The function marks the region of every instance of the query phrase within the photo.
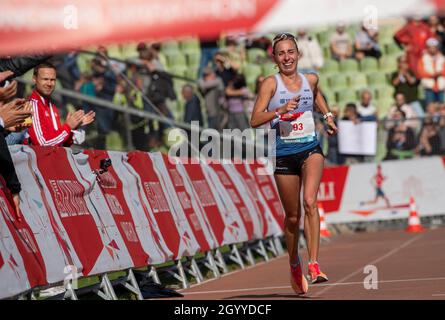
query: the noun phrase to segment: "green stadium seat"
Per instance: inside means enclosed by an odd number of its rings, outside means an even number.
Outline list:
[[[339,62],[340,71],[348,73],[357,72],[359,71],[359,66],[357,60],[353,59],[346,59]]]
[[[378,39],[380,44],[383,45],[387,44],[392,43],[394,42],[394,38],[393,40],[394,35],[397,30],[392,26],[383,26],[379,28],[379,34]]]
[[[319,86],[323,91],[328,89],[330,88],[329,84],[328,77],[324,76],[321,76],[320,75],[318,84]]]
[[[128,59],[137,57],[138,55],[137,48],[136,50],[137,44],[135,43],[129,43],[122,46],[122,55],[123,59]]]
[[[77,64],[81,73],[86,73],[91,72],[91,64],[92,58],[93,56],[86,54],[79,54],[76,59],[77,60]]]
[[[399,55],[403,54],[403,50],[394,42],[390,43],[385,44],[385,53],[388,55]]]
[[[329,46],[324,46],[326,47],[321,47],[323,56],[324,59],[327,60],[332,58],[331,54],[331,50]]]
[[[388,85],[386,86],[378,87],[377,90],[377,99],[382,100],[389,99],[393,99],[394,91],[394,87]]]
[[[187,65],[192,68],[198,68],[200,64],[201,55],[200,51],[195,52],[191,51],[189,51],[186,55],[187,61]]]
[[[329,43],[330,33],[329,31],[321,31],[323,32],[318,32],[317,35],[318,41],[321,47],[329,47]]]
[[[360,70],[363,72],[375,71],[378,70],[378,60],[375,58],[370,57],[366,57],[360,61]]]
[[[357,101],[357,95],[356,91],[353,90],[348,88],[349,89],[346,89],[340,90],[336,92],[337,96],[337,100],[339,103],[340,104],[344,104],[352,102],[352,103],[356,103]]]
[[[277,69],[276,64],[272,63],[266,63],[262,65],[262,74],[265,76],[267,76],[275,74],[278,72],[278,67]]]
[[[396,71],[398,66],[397,63],[397,56],[393,55],[388,55],[390,56],[382,56],[379,61],[379,69],[387,73]]]
[[[165,54],[167,59],[168,65],[168,66],[170,69],[177,66],[186,66],[187,64],[185,55],[184,55],[178,51],[179,52],[170,52]]]
[[[321,69],[321,71],[325,74],[334,73],[338,73],[340,69],[339,70],[339,65],[338,61],[331,59],[332,60],[327,60],[325,61],[323,66]]]
[[[267,54],[266,51],[263,50],[258,48],[251,48],[253,49],[249,49],[246,51],[247,61],[250,63],[254,63],[256,62],[258,58],[267,58]]]
[[[388,84],[386,74],[380,71],[375,71],[377,72],[372,72],[367,74],[367,77],[369,86],[374,87],[384,86]]]
[[[179,46],[182,52],[184,53],[199,52],[201,51],[199,39],[197,38],[192,37],[183,39],[179,42]]]
[[[328,104],[329,105],[331,106],[337,103],[336,95],[334,91],[327,89],[323,89],[322,87],[322,92],[326,99]]]
[[[158,58],[161,64],[166,68],[167,68],[168,64],[167,58],[163,53],[159,52],[158,54]]]
[[[356,89],[354,90],[366,88],[368,85],[366,74],[362,73],[354,73],[348,75],[349,83],[349,87],[352,89]]]
[[[199,66],[195,66],[197,67],[191,67],[187,68],[185,75],[186,77],[191,79],[196,80],[198,79],[198,70]]]
[[[330,76],[329,76],[328,80],[330,89],[331,89],[335,91],[342,89],[344,89],[348,87],[347,75],[338,73],[340,74],[334,74]]]
[[[161,43],[161,52],[165,53],[178,52],[180,51],[178,42],[176,41],[166,41]]]
[[[174,75],[185,77],[187,77],[189,68],[185,65],[177,65],[175,66],[171,66],[168,71]]]
[[[390,98],[384,98],[382,99],[380,98],[376,100],[375,104],[377,108],[378,112],[378,115],[379,119],[384,119],[388,113],[389,110],[394,103],[394,99]]]

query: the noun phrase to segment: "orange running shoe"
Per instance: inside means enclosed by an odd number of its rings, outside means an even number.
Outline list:
[[[301,266],[301,262],[296,267],[290,266],[291,280],[291,285],[296,294],[303,294],[307,293],[308,289],[308,283],[302,272]]]
[[[308,266],[308,271],[310,280],[312,284],[320,283],[328,281],[328,277],[324,273],[320,271],[319,265],[316,261],[315,263],[309,263]]]

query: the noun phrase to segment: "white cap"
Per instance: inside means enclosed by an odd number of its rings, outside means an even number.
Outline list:
[[[435,38],[429,38],[428,40],[427,38],[426,45],[429,46],[437,46],[439,45],[439,41]]]

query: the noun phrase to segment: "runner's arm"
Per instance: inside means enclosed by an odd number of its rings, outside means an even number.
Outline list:
[[[292,99],[287,103],[272,111],[266,111],[269,103],[275,91],[276,84],[274,77],[268,77],[262,82],[260,86],[258,95],[253,109],[251,118],[250,123],[253,128],[255,128],[264,124],[271,121],[279,115],[281,115],[293,110],[294,110],[298,103],[299,98]]]

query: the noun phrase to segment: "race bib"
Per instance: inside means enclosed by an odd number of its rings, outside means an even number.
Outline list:
[[[305,143],[314,141],[316,136],[315,133],[315,125],[312,113],[311,111],[307,111],[303,113],[297,113],[295,119],[290,121],[279,121],[280,137],[284,142],[293,143]]]

